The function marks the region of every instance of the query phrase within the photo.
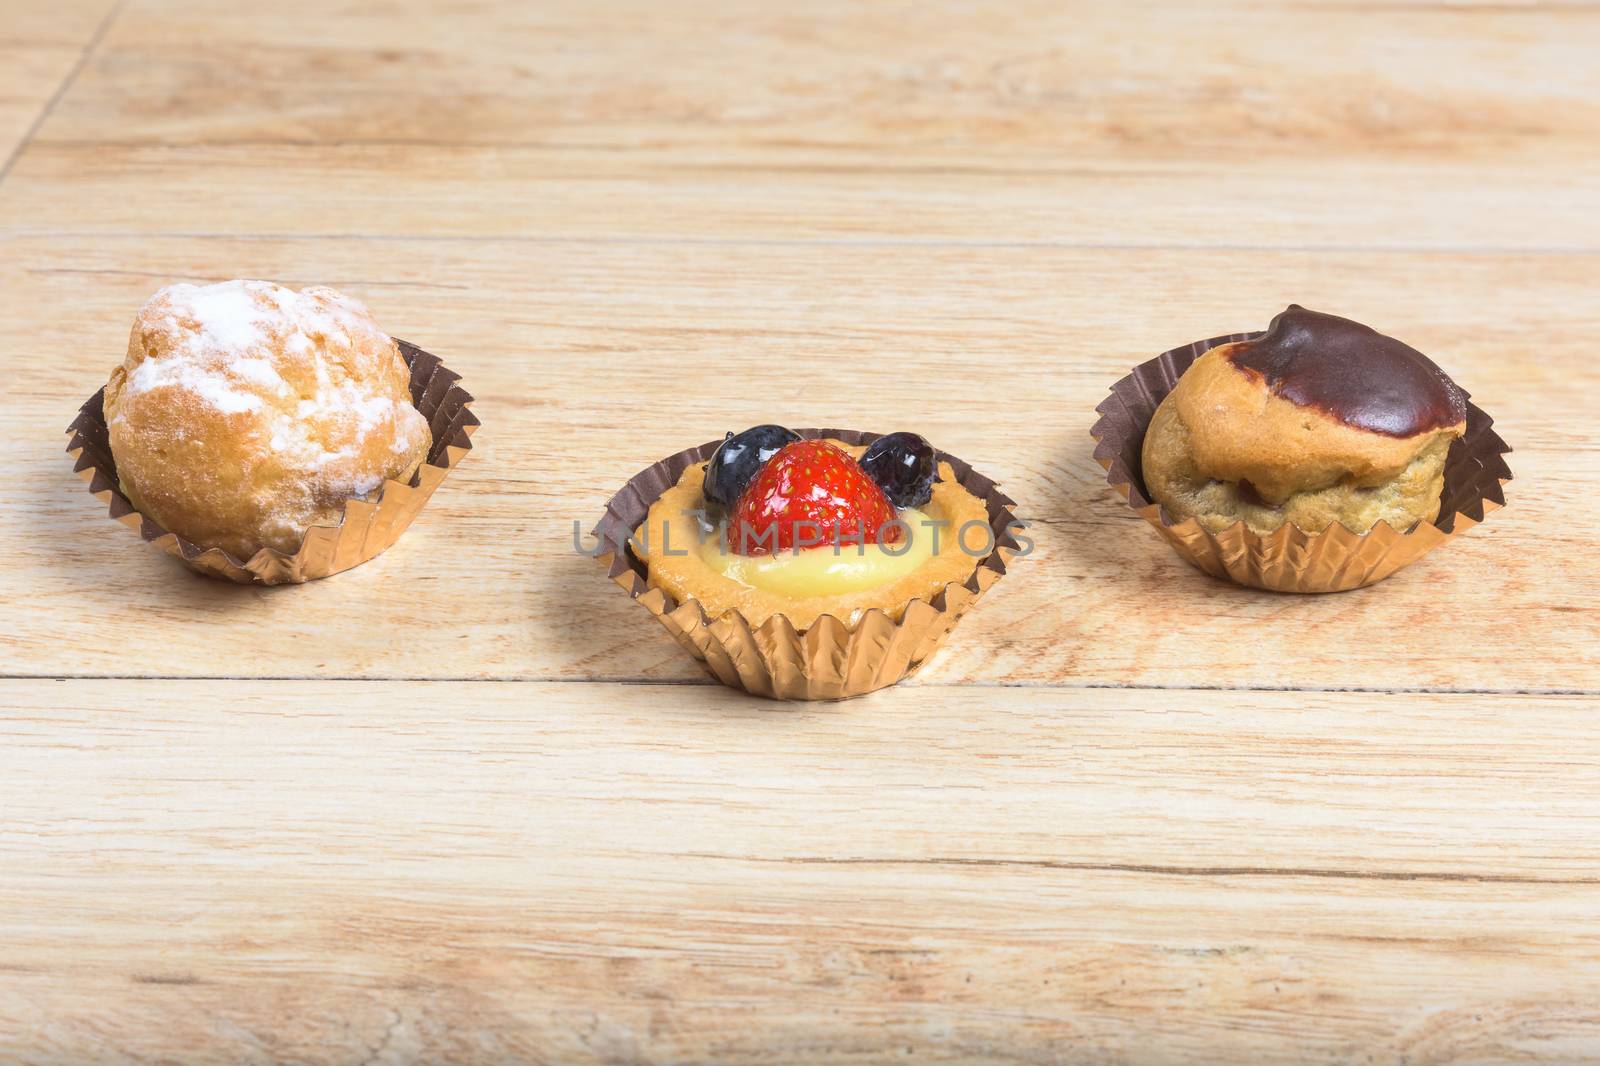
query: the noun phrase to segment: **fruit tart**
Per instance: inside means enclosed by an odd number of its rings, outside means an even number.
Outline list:
[[[841,431],[799,431],[763,424],[655,464],[617,495],[599,532],[617,548],[612,574],[659,617],[720,680],[748,691],[784,698],[843,698],[895,683],[926,660],[963,611],[1005,570],[1007,559],[1022,552],[1010,501],[991,482],[913,433],[864,434]]]

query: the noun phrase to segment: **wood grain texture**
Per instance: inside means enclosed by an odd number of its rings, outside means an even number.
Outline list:
[[[114,6],[114,0],[8,0],[5,6],[3,30],[0,34],[0,181],[6,176],[25,140],[47,114],[108,25],[107,18]]]
[[[556,5],[475,5],[443,27],[422,2],[331,6],[302,0],[250,10],[185,1],[131,6],[19,167],[0,206],[0,226],[32,231],[446,236],[930,238],[1019,242],[1467,248],[1600,247],[1592,146],[1600,135],[1599,11],[1591,5],[1367,5],[1331,13],[1294,5],[859,3],[831,0],[795,14],[780,5],[608,3],[578,14]]]
[[[94,72],[40,140],[173,144],[229,142],[489,144],[624,149],[658,146],[870,149],[882,163],[930,148],[1041,148],[1059,159],[1087,151],[1188,159],[1212,151],[1326,155],[1330,143],[1354,154],[1465,157],[1570,148],[1600,134],[1600,77],[1589,46],[1600,29],[1593,4],[1468,5],[1367,3],[1359,14],[1329,16],[1306,4],[1063,4],[1040,0],[981,5],[821,0],[801,12],[765,5],[699,3],[687,9],[629,0],[580,11],[556,5],[472,5],[445,26],[432,3],[410,1],[333,7],[311,0],[287,0],[268,11],[175,0],[121,18]]]
[[[387,0],[226,5],[181,0],[9,0],[1,17],[0,333],[7,468],[0,496],[0,1061],[25,1063],[854,1062],[1552,1064],[1600,1059],[1600,743],[1600,541],[1590,517],[1599,489],[1600,11],[1592,2],[873,3],[601,0],[583,5]],[[71,473],[60,431],[121,356],[134,308],[162,283],[239,276],[337,285],[463,374],[484,424],[469,456],[394,550],[352,573],[297,589],[242,589],[190,576],[108,519]],[[571,544],[617,486],[650,461],[733,428],[769,421],[920,431],[1005,484],[1038,542],[913,682],[847,705],[784,708],[717,688]],[[1298,599],[1239,590],[1189,570],[1104,485],[1086,433],[1105,388],[1135,363],[1183,342],[1260,325],[1292,300],[1365,319],[1436,355],[1516,447],[1508,509],[1384,585],[1352,594]]]
[[[1590,742],[1592,700],[1312,694],[1290,706],[1268,693],[995,692],[977,705],[962,688],[919,688],[839,706],[772,711],[724,690],[657,686],[421,684],[399,705],[385,683],[238,683],[225,690],[152,681],[0,684],[5,823],[0,840],[0,1054],[24,1061],[134,1061],[179,1047],[202,1061],[671,1061],[692,1060],[867,1062],[904,1054],[918,1061],[1283,1062],[1360,1057],[1378,1063],[1580,1059],[1589,1046],[1600,979],[1593,803],[1600,763]]]

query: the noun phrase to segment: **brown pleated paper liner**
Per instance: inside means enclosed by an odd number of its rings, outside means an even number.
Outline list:
[[[1454,442],[1447,456],[1440,513],[1437,519],[1400,532],[1380,521],[1369,533],[1357,534],[1336,523],[1320,534],[1310,534],[1288,524],[1267,535],[1255,534],[1242,521],[1216,534],[1208,531],[1192,518],[1179,522],[1148,497],[1140,472],[1143,437],[1157,406],[1172,391],[1182,373],[1206,351],[1226,343],[1257,339],[1260,331],[1216,337],[1171,350],[1139,366],[1112,387],[1112,395],[1096,408],[1100,416],[1090,433],[1098,443],[1093,456],[1107,470],[1107,482],[1189,562],[1206,573],[1247,586],[1285,592],[1310,593],[1345,591],[1377,583],[1484,519],[1486,513],[1505,504],[1502,487],[1512,476],[1503,456],[1511,450],[1493,430],[1491,417],[1469,402],[1466,436]]]
[[[202,547],[166,530],[137,511],[121,491],[103,410],[103,388],[86,402],[68,429],[68,451],[76,460],[75,471],[89,483],[89,492],[109,505],[109,515],[140,534],[142,538],[200,573],[234,582],[270,585],[300,583],[333,575],[371,560],[395,543],[448,474],[471,449],[470,435],[480,422],[466,407],[474,398],[457,384],[461,376],[443,366],[439,358],[399,339],[397,344],[411,371],[410,387],[414,406],[429,420],[433,441],[429,455],[408,483],[386,480],[375,501],[350,498],[339,526],[312,526],[298,550],[291,555],[264,547],[248,560],[241,560],[220,549]]]
[[[674,602],[665,592],[648,584],[648,570],[629,545],[630,536],[644,523],[651,505],[692,465],[708,459],[720,444],[720,439],[667,457],[635,475],[611,500],[593,533],[605,547],[600,561],[608,567],[608,576],[655,616],[680,645],[722,683],[757,696],[785,700],[838,700],[859,696],[896,683],[923,666],[962,617],[1007,570],[1008,561],[1020,550],[1014,532],[1021,527],[1011,509],[1015,505],[992,481],[961,460],[941,452],[938,459],[949,464],[961,485],[985,503],[995,546],[964,582],[951,582],[930,601],[912,600],[898,622],[879,609],[867,611],[847,620],[825,615],[803,630],[780,614],[753,628],[737,610],[709,619],[697,601]],[[869,443],[880,434],[834,429],[797,429],[803,438],[834,438],[855,446]]]

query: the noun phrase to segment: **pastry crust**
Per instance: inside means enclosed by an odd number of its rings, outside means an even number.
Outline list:
[[[966,552],[956,540],[961,529],[974,521],[984,526],[984,539],[992,537],[985,504],[959,484],[950,465],[941,462],[931,501],[921,509],[936,521],[948,522],[939,532],[938,552],[903,578],[869,589],[846,594],[797,598],[743,585],[714,570],[696,550],[700,536],[695,518],[685,512],[704,511],[703,480],[706,463],[693,464],[650,508],[645,523],[636,533],[636,550],[648,565],[649,585],[662,589],[678,601],[696,600],[710,619],[737,610],[752,627],[758,627],[775,615],[782,615],[799,630],[810,626],[825,614],[849,623],[866,611],[878,608],[897,621],[914,599],[930,600],[947,585],[967,580],[983,556]],[[831,439],[830,443],[858,458],[866,448]],[[975,550],[982,546],[978,533],[969,531],[965,542]]]
[[[1394,436],[1355,427],[1316,407],[1298,405],[1275,393],[1263,376],[1239,365],[1231,356],[1249,341],[1215,347],[1197,359],[1155,411],[1142,447],[1142,469],[1147,489],[1176,519],[1194,518],[1214,533],[1242,521],[1259,534],[1273,531],[1289,521],[1306,532],[1321,532],[1335,521],[1360,534],[1382,520],[1401,531],[1437,516],[1443,483],[1443,467],[1450,443],[1465,432],[1465,422],[1427,428],[1409,436]]]
[[[111,373],[104,396],[109,438],[123,490],[139,511],[168,530],[204,547],[218,547],[245,561],[263,546],[292,554],[311,525],[338,525],[349,498],[373,499],[386,479],[408,480],[426,458],[431,445],[430,427],[411,402],[408,370],[393,340],[377,327],[366,307],[326,287],[296,291],[263,281],[233,281],[209,286],[173,285],[158,292],[135,317],[125,361]]]

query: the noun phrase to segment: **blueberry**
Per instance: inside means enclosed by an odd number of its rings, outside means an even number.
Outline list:
[[[732,509],[746,487],[765,463],[784,446],[799,440],[799,435],[781,426],[768,424],[754,427],[737,434],[729,433],[713,455],[707,466],[703,484],[704,496],[709,503]]]
[[[869,445],[859,462],[867,473],[882,489],[896,507],[919,507],[929,502],[937,468],[934,450],[927,440],[917,433],[897,432],[879,438]]]

